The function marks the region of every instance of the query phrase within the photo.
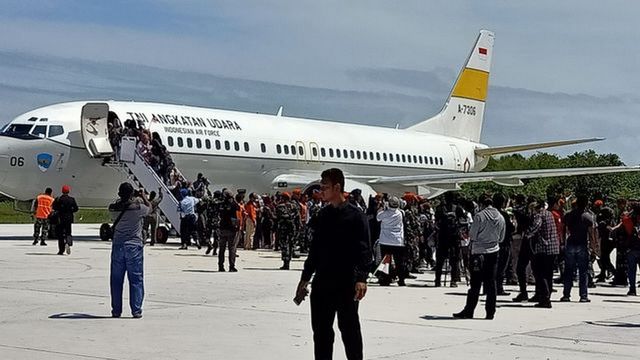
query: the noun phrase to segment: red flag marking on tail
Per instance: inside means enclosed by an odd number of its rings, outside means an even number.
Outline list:
[[[487,55],[487,49],[485,48],[478,48],[480,54],[485,55]]]

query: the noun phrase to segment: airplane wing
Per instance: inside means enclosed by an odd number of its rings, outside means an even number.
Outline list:
[[[601,141],[606,140],[603,138],[589,138],[587,139],[567,140],[550,142],[519,145],[502,146],[476,149],[475,154],[479,156],[488,156],[501,154],[505,154],[524,151],[563,146],[592,142]]]
[[[450,189],[454,186],[465,183],[491,181],[500,185],[507,186],[518,186],[523,185],[521,180],[528,179],[571,176],[609,174],[613,173],[636,172],[640,171],[640,166],[615,166],[609,167],[569,168],[504,171],[469,173],[451,173],[420,175],[406,176],[386,176],[374,178],[369,178],[367,182],[371,185],[396,183],[406,186],[428,186],[436,188]]]

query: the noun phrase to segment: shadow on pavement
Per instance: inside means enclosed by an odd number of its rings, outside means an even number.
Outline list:
[[[80,313],[58,313],[60,314],[56,314],[49,316],[49,319],[110,319],[113,317],[109,316],[103,316],[95,315]]]
[[[250,268],[243,268],[243,270],[256,271],[276,271],[280,272],[295,271],[300,272],[303,270],[301,269],[295,269],[285,270],[281,270],[278,268],[254,268],[248,267]]]
[[[589,295],[592,295],[606,297],[627,297],[627,295],[625,294],[614,294],[604,293],[590,292]]]
[[[633,328],[640,328],[640,324],[623,322],[609,321],[587,321],[586,324],[597,326],[612,327]]]
[[[61,256],[54,252],[49,252],[51,253],[25,253],[25,255],[36,256]]]
[[[179,254],[174,254],[175,256],[190,257],[211,257],[211,255],[199,254],[201,253],[195,254],[189,254],[177,253]]]
[[[426,315],[419,317],[424,320],[454,320],[453,316],[449,316],[431,315]]]
[[[467,297],[467,293],[465,292],[448,292],[444,294],[446,295],[463,296]]]
[[[626,300],[610,300],[606,299],[602,301],[604,302],[619,303],[640,304],[640,301]]]
[[[222,272],[211,270],[192,269],[191,269],[186,269],[181,271],[185,272],[200,273],[225,273],[223,272]]]

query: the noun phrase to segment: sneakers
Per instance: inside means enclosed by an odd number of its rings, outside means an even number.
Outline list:
[[[207,248],[206,252],[205,250],[205,255],[209,255],[213,249],[213,247],[209,245]]]
[[[38,244],[38,240],[36,239],[35,239],[32,244],[33,246],[34,244],[34,246]]]
[[[41,241],[40,244],[40,246],[47,246],[47,243],[45,241]]]
[[[224,267],[223,266],[219,266],[218,271],[219,272],[224,272],[226,271]]]
[[[133,318],[138,319],[142,318],[142,316],[143,318],[142,313],[135,313],[131,316],[133,316]]]
[[[229,272],[234,272],[234,273],[239,271],[234,267],[231,267],[229,270]]]
[[[403,287],[407,285],[406,284],[404,280],[398,280],[398,283],[397,283],[399,287]]]
[[[71,253],[71,246],[70,248],[69,244],[65,244],[65,251],[67,255],[70,255]]]
[[[519,293],[518,296],[512,299],[513,302],[524,302],[528,301],[528,294],[526,293]]]
[[[636,290],[634,289],[630,289],[627,294],[627,296],[637,296]]]
[[[560,302],[568,302],[572,301],[570,299],[570,297],[566,296],[562,296],[564,297],[560,298]]]
[[[121,314],[117,313],[112,313],[112,318],[120,318],[121,316]]]
[[[582,303],[590,303],[591,301],[590,299],[586,297],[581,297],[583,298],[580,298],[579,302]]]
[[[452,316],[457,319],[471,319],[473,318],[473,314],[468,312],[464,310],[462,310],[462,311],[458,313],[454,313]]]

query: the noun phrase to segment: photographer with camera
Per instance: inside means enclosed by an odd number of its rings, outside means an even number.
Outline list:
[[[134,318],[142,318],[142,306],[144,295],[143,270],[143,240],[142,235],[144,218],[150,214],[151,206],[141,190],[136,192],[130,183],[126,182],[120,185],[118,192],[119,200],[109,206],[109,210],[113,221],[113,234],[111,258],[111,271],[110,280],[112,315],[115,319],[120,317],[122,312],[122,296],[125,272],[129,283],[131,312]]]
[[[224,258],[227,245],[229,249],[229,272],[238,272],[235,266],[236,254],[236,248],[235,237],[239,227],[239,220],[237,216],[237,212],[239,209],[238,205],[234,200],[233,194],[229,190],[225,190],[223,194],[223,200],[219,210],[220,220],[220,240],[218,258],[218,271],[223,272],[225,271],[224,264]]]

